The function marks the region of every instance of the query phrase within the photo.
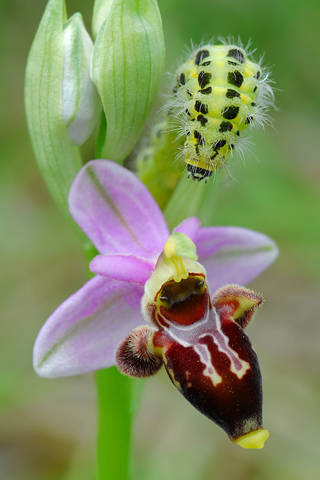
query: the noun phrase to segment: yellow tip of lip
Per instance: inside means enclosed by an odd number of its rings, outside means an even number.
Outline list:
[[[268,439],[269,435],[269,431],[265,429],[259,429],[242,436],[232,441],[235,443],[239,445],[244,448],[256,449],[260,449],[264,447],[264,442]]]

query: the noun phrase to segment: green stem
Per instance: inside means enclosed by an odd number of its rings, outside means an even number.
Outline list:
[[[98,396],[98,453],[97,480],[129,480],[130,476],[130,448],[133,416],[132,399],[132,393],[133,381],[128,377],[121,375],[115,367],[96,372],[96,380]]]
[[[119,373],[116,367],[112,367],[104,370],[97,371],[95,375],[97,390],[97,403],[98,409],[97,426],[98,430],[97,439],[97,465],[96,480],[130,480],[130,451],[132,427],[133,419],[137,409],[136,403],[137,397],[134,380]],[[98,253],[94,246],[89,241],[83,245],[86,258],[88,264]],[[94,275],[89,271],[89,278]]]
[[[141,388],[136,386],[134,380],[119,373],[116,367],[112,367],[104,370],[97,371],[95,375],[97,390],[98,417],[97,422],[98,433],[97,438],[97,465],[96,480],[130,480],[130,453],[132,426],[133,421],[139,400],[139,395]],[[84,250],[88,265],[98,253],[94,246],[88,241],[84,246]],[[92,272],[89,272],[89,276],[92,277]]]

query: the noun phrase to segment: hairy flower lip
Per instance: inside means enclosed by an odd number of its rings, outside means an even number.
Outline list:
[[[115,351],[121,340],[133,329],[143,323],[140,304],[143,293],[143,285],[149,275],[150,265],[154,266],[169,236],[169,230],[163,215],[150,193],[134,174],[114,162],[107,160],[95,160],[86,164],[79,172],[72,185],[69,196],[69,207],[72,216],[100,253],[91,265],[94,270],[99,257],[108,256],[114,262],[112,268],[94,277],[61,305],[49,318],[41,330],[34,347],[34,367],[39,376],[52,377],[74,375],[109,367],[115,364]],[[223,285],[232,283],[247,284],[273,262],[277,255],[277,247],[271,239],[263,234],[239,227],[201,227],[198,218],[190,218],[183,221],[174,231],[185,233],[195,243],[200,263],[206,271],[208,284],[213,292]],[[143,261],[145,268],[145,281],[142,274],[136,275],[124,267],[125,260],[133,263]]]
[[[188,402],[204,415],[223,429],[230,439],[244,448],[262,448],[269,433],[262,428],[263,419],[262,408],[262,379],[258,359],[251,342],[244,330],[249,324],[253,314],[252,308],[256,309],[261,303],[261,297],[252,291],[238,285],[228,285],[220,288],[211,301],[209,291],[205,287],[201,294],[194,296],[196,286],[190,276],[177,283],[173,278],[162,300],[158,296],[145,305],[145,319],[150,325],[142,325],[133,330],[121,343],[116,354],[117,366],[122,373],[134,377],[147,377],[155,374],[163,364],[171,381]],[[172,308],[165,303],[171,301],[175,304]],[[243,315],[247,321],[241,321]]]

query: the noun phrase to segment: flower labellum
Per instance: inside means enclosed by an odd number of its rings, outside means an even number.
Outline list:
[[[117,367],[126,375],[141,377],[150,376],[157,372],[163,363],[172,382],[184,397],[197,409],[222,428],[234,442],[245,448],[262,448],[269,434],[262,426],[262,382],[257,356],[248,338],[243,330],[249,323],[255,311],[262,301],[261,297],[242,287],[235,285],[228,285],[219,289],[211,300],[204,268],[195,259],[195,246],[185,234],[177,233],[170,236],[159,259],[153,274],[146,283],[142,306],[144,316],[153,326],[145,325],[134,329],[120,345],[116,354]]]

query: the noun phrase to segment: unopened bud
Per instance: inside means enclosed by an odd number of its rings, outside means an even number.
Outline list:
[[[62,115],[72,142],[79,145],[83,144],[89,137],[97,124],[100,114],[102,105],[95,86],[92,81],[90,75],[90,66],[93,47],[93,43],[85,28],[82,17],[80,13],[75,13],[68,21],[65,25],[63,33],[64,47],[63,72]]]
[[[65,4],[64,0],[49,0],[30,51],[27,64],[25,86],[25,104],[27,121],[34,152],[36,158],[44,178],[55,200],[66,217],[71,220],[68,207],[68,194],[73,181],[82,164],[81,151],[71,140],[62,115],[63,78],[64,62],[64,37],[63,26],[67,21]]]
[[[103,132],[105,137],[101,139],[99,155],[122,163],[131,151],[139,136],[152,106],[159,87],[164,65],[164,42],[161,18],[156,0],[113,0],[109,13],[100,30],[95,43],[92,58],[92,77],[101,98],[108,128]]]
[[[96,38],[101,27],[108,15],[111,8],[111,7],[113,0],[96,0],[94,4],[92,19],[92,34],[94,39]]]

